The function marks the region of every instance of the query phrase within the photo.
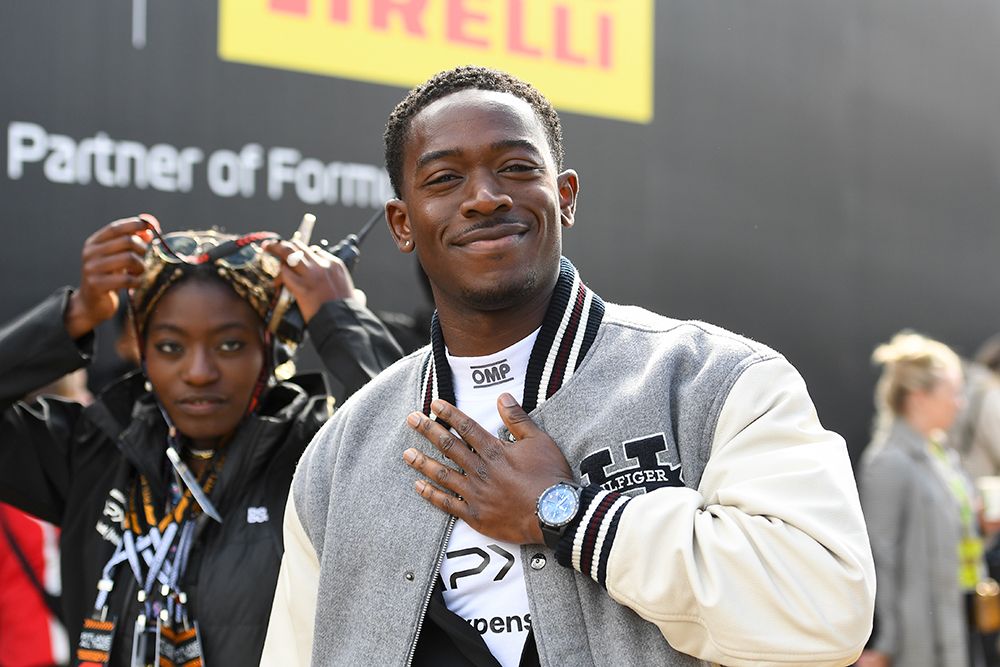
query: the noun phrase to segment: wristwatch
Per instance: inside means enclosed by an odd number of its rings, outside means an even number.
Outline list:
[[[549,487],[542,492],[537,500],[536,513],[546,546],[555,550],[568,525],[576,518],[580,507],[580,500],[581,486],[571,482],[560,482]]]

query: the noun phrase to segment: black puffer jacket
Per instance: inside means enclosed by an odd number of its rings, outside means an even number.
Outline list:
[[[93,340],[71,341],[63,325],[63,313],[69,292],[64,289],[0,331],[0,499],[60,526],[64,614],[74,654],[83,619],[91,614],[103,566],[113,552],[122,508],[109,499],[113,488],[125,493],[139,471],[150,480],[156,505],[163,505],[170,476],[164,424],[139,375],[128,376],[108,389],[89,407],[51,397],[17,403],[20,397],[87,363]],[[191,613],[199,621],[206,665],[258,665],[282,553],[282,519],[292,473],[303,449],[330,414],[327,387],[320,373],[295,377],[268,390],[259,413],[245,421],[227,446],[225,462],[211,497],[224,522],[203,521],[181,586],[189,595]],[[309,332],[320,356],[350,393],[401,355],[394,340],[370,312],[349,302],[330,302],[310,321]],[[111,664],[127,665],[137,607],[133,577],[127,565],[118,569],[108,611],[119,617]]]

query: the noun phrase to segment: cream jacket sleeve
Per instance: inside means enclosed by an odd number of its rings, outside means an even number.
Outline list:
[[[714,433],[710,458],[697,489],[668,487],[632,498],[590,487],[583,492],[582,520],[573,533],[572,565],[605,586],[610,596],[656,625],[673,648],[709,662],[730,665],[848,665],[859,655],[871,631],[875,588],[874,566],[853,473],[843,439],[821,426],[802,378],[784,358],[770,358],[745,368],[726,397]]]
[[[303,528],[294,504],[294,494],[289,492],[283,527],[285,551],[280,569],[266,638],[261,661],[261,667],[308,667],[310,663],[319,576],[319,561],[311,542]]]

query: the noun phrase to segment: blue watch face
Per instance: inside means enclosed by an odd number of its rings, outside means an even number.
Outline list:
[[[541,520],[545,523],[552,526],[560,526],[566,524],[574,518],[578,509],[579,501],[577,493],[575,489],[565,484],[559,484],[547,490],[538,501],[538,513]]]

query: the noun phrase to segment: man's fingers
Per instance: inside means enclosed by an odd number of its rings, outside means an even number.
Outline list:
[[[497,438],[484,429],[474,420],[457,408],[446,401],[437,399],[432,402],[431,409],[441,419],[452,426],[457,434],[477,451],[486,446]]]
[[[446,456],[463,468],[467,469],[472,466],[472,457],[476,456],[475,452],[469,449],[466,442],[456,436],[440,424],[418,412],[413,412],[407,418],[408,425],[424,437]]]
[[[509,393],[502,393],[497,402],[499,415],[508,429],[515,438],[520,440],[540,432],[539,428],[530,417]]]
[[[441,491],[425,480],[416,480],[414,487],[416,492],[435,506],[445,512],[458,518],[463,519],[469,522],[475,519],[468,513],[468,505],[459,498],[453,495]]]
[[[403,457],[405,462],[412,468],[439,486],[450,491],[456,495],[461,496],[466,493],[467,479],[461,472],[443,464],[427,456],[418,450],[411,448],[404,452]]]

